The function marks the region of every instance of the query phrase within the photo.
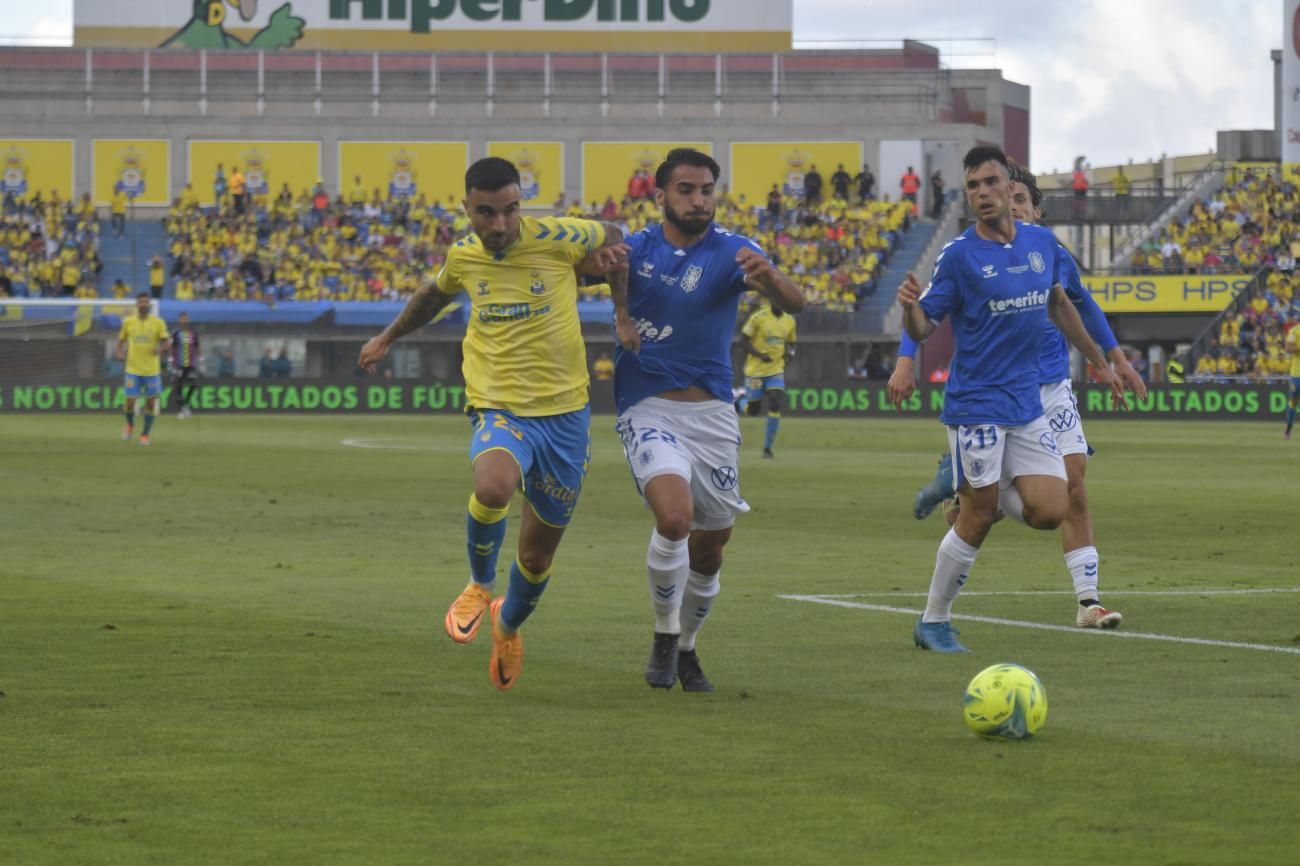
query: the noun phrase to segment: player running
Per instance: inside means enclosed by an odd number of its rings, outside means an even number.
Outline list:
[[[435,279],[422,285],[390,327],[364,345],[357,363],[371,372],[395,341],[428,323],[463,290],[472,306],[463,348],[468,415],[473,428],[469,454],[473,473],[473,491],[468,505],[467,534],[471,581],[448,610],[444,623],[448,635],[459,644],[473,640],[486,613],[492,621],[493,647],[489,669],[491,682],[502,691],[515,686],[523,665],[523,644],[519,629],[538,603],[551,575],[552,561],[578,499],[590,454],[587,362],[578,316],[575,265],[599,246],[621,242],[621,231],[611,224],[578,219],[521,217],[520,176],[514,164],[493,156],[474,163],[467,172],[465,206],[474,234],[456,242]],[[511,567],[507,594],[493,601],[498,553],[504,540],[510,500],[517,489],[525,498],[516,559]]]
[[[190,404],[197,389],[198,368],[202,361],[199,338],[197,333],[191,325],[188,313],[182,311],[178,317],[178,328],[172,332],[170,340],[170,363],[173,381],[173,392],[179,400],[178,418],[183,419],[191,417],[193,413]]]
[[[1050,322],[1046,326],[1038,369],[1040,399],[1065,463],[1069,496],[1069,512],[1061,528],[1064,558],[1077,596],[1076,625],[1082,628],[1116,628],[1122,621],[1122,615],[1099,604],[1099,563],[1085,483],[1089,449],[1070,378],[1068,349],[1061,331]],[[1072,256],[1061,248],[1062,284],[1091,337],[1097,342],[1113,364],[1115,372],[1123,384],[1145,399],[1147,387],[1125,356],[1098,305],[1082,283]],[[1042,196],[1032,173],[1012,163],[1011,218],[1032,226],[1040,221]],[[941,500],[953,495],[952,455],[944,454],[936,477],[917,494],[913,515],[923,520]],[[900,347],[900,361],[888,385],[890,399],[897,403],[909,396],[914,387],[912,362],[918,344],[906,337]]]
[[[125,359],[125,412],[126,424],[122,434],[122,441],[130,441],[133,433],[138,399],[143,396],[145,400],[145,413],[143,429],[139,442],[140,446],[149,446],[152,426],[159,413],[159,399],[162,391],[161,374],[162,355],[171,348],[166,325],[162,318],[151,313],[151,296],[145,292],[136,296],[136,315],[124,319],[119,334],[116,352],[117,359]]]
[[[1061,451],[1044,413],[1038,385],[1038,364],[1048,317],[1089,359],[1122,402],[1124,390],[1077,317],[1066,314],[1071,302],[1061,287],[1065,256],[1053,234],[1045,228],[1014,222],[1010,210],[1012,186],[1008,160],[998,147],[976,146],[964,158],[967,201],[978,218],[975,224],[943,249],[925,294],[911,272],[897,293],[907,331],[914,340],[923,341],[947,314],[953,317],[954,352],[941,421],[947,425],[961,503],[957,522],[940,543],[926,607],[912,634],[917,646],[942,652],[965,652],[951,626],[951,608],[1000,509],[1036,529],[1056,529],[1068,516],[1067,477]]]
[[[644,677],[651,687],[670,689],[679,678],[684,691],[713,692],[696,655],[696,639],[719,592],[723,549],[730,537],[736,515],[750,510],[740,494],[738,469],[740,438],[738,419],[732,405],[731,339],[741,293],[753,288],[786,313],[798,312],[805,305],[802,294],[751,239],[731,233],[714,223],[719,166],[710,156],[690,148],[673,149],[656,173],[656,197],[665,221],[630,237],[627,267],[611,274],[617,333],[615,392],[619,417],[616,425],[638,490],[656,518],[645,560],[656,627]]]
[[[757,416],[765,401],[767,406],[767,417],[763,457],[770,459],[774,457],[772,449],[779,428],[785,393],[784,371],[786,363],[793,358],[796,330],[794,318],[786,314],[774,302],[753,312],[742,328],[742,347],[745,351],[746,411],[751,416]]]

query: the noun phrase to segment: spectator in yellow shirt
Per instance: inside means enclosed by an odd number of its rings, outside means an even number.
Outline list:
[[[115,237],[121,237],[124,233],[128,199],[126,192],[119,186],[114,191],[111,202],[111,227]]]

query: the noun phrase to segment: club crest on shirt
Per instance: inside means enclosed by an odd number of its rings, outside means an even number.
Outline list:
[[[540,271],[535,270],[530,273],[531,278],[530,291],[535,295],[542,295],[545,291],[545,285],[541,275]]]
[[[484,280],[480,280],[477,284],[478,289],[477,293],[480,297],[489,294],[488,281]]]
[[[1045,270],[1045,262],[1041,253],[1035,251],[1029,253],[1028,258],[1030,268],[1036,273],[1043,273]]]
[[[690,265],[680,281],[680,286],[683,291],[687,293],[693,292],[697,287],[702,276],[702,267],[695,265]]]

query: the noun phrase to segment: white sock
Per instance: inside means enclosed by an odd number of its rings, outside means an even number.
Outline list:
[[[1098,586],[1099,556],[1095,546],[1088,546],[1065,553],[1064,558],[1073,582],[1078,600],[1099,600]]]
[[[1007,517],[1023,525],[1027,525],[1024,515],[1024,501],[1017,488],[1013,485],[1008,487],[999,487],[999,508]]]
[[[959,594],[979,551],[965,542],[956,534],[955,529],[950,529],[943,539],[938,549],[935,568],[922,621],[929,623],[950,621],[952,604]]]
[[[711,610],[712,605],[720,590],[720,572],[712,575],[703,575],[690,569],[688,579],[683,595],[681,617],[681,633],[678,646],[683,651],[694,649],[696,638]]]
[[[680,618],[683,590],[687,582],[689,567],[688,539],[673,541],[661,536],[656,530],[652,531],[647,554],[647,571],[651,601],[655,616],[655,633],[677,634],[681,632]]]

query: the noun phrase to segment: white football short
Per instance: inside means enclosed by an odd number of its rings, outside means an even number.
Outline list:
[[[732,526],[737,515],[751,510],[740,494],[738,468],[741,439],[736,412],[731,404],[716,400],[701,402],[681,402],[652,397],[641,401],[619,416],[616,427],[639,492],[643,495],[648,482],[659,475],[674,474],[689,482],[694,504],[694,529],[717,530]]]
[[[1082,454],[1087,455],[1089,451],[1089,446],[1085,436],[1077,403],[1070,379],[1053,384],[1040,385],[1040,398],[1043,406],[1044,416],[1056,437],[1057,443],[1062,455]]]
[[[1020,426],[983,425],[953,426],[947,429],[955,468],[954,483],[958,489],[964,479],[975,489],[997,484],[1008,487],[1016,477],[1027,475],[1044,475],[1067,479],[1063,458],[1055,436],[1046,419],[1040,418]]]

